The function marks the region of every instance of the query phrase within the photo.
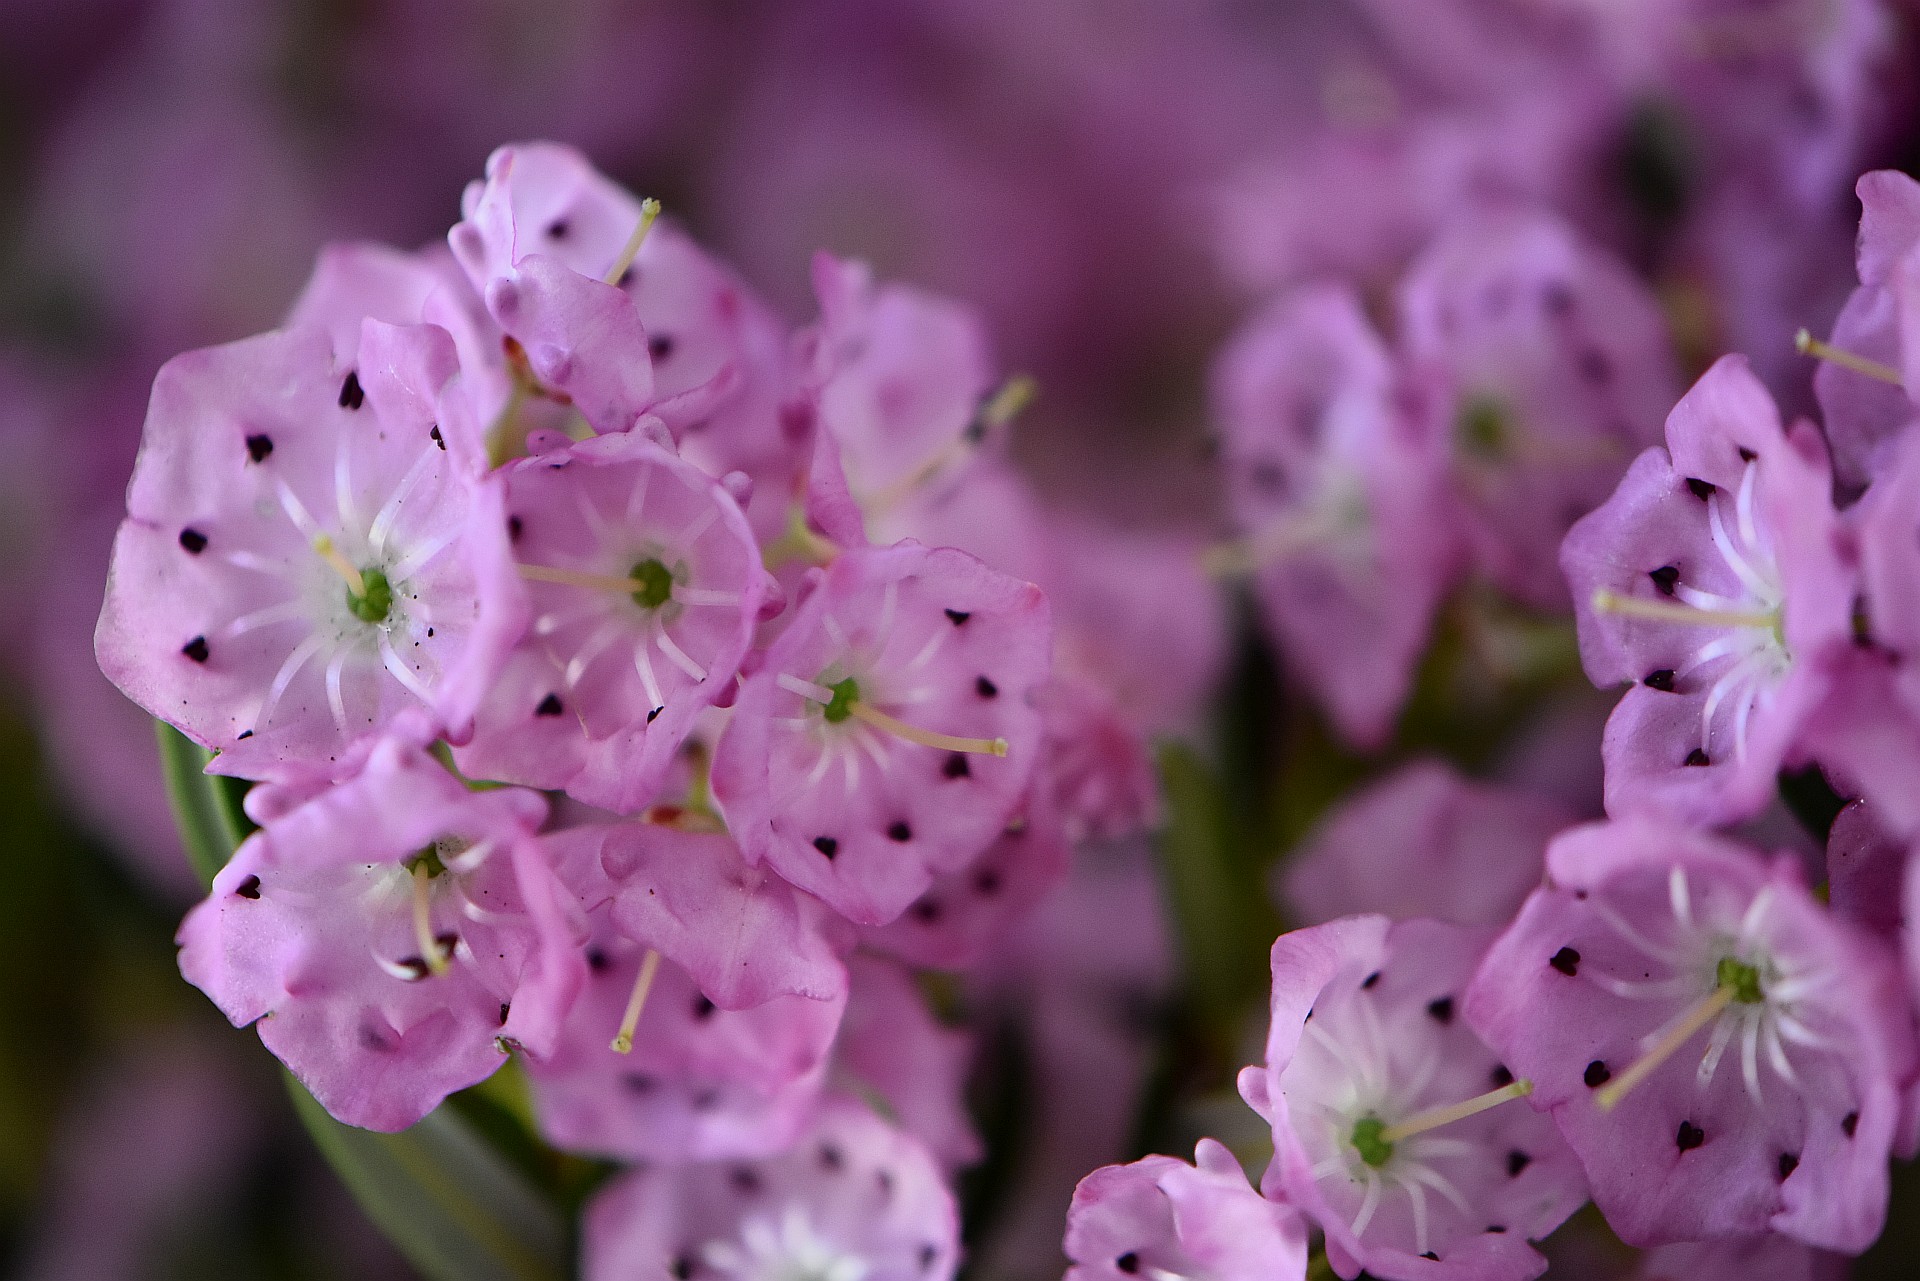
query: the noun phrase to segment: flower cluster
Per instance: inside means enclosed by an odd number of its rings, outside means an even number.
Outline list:
[[[1645,1248],[1644,1275],[1755,1275],[1762,1266],[1811,1275],[1875,1242],[1887,1218],[1890,1159],[1914,1156],[1920,1081],[1920,952],[1906,926],[1916,903],[1920,710],[1911,664],[1920,582],[1920,407],[1916,407],[1920,183],[1887,171],[1861,179],[1860,285],[1827,343],[1802,333],[1800,347],[1825,362],[1816,382],[1825,423],[1788,423],[1743,357],[1722,357],[1671,408],[1663,441],[1616,465],[1617,483],[1558,539],[1585,672],[1598,687],[1624,687],[1601,743],[1606,820],[1579,824],[1568,808],[1419,761],[1347,800],[1289,865],[1281,894],[1310,925],[1275,942],[1266,1061],[1240,1073],[1239,1093],[1272,1129],[1272,1155],[1256,1194],[1214,1147],[1192,1169],[1163,1156],[1104,1170],[1082,1183],[1066,1240],[1083,1270],[1166,1256],[1180,1275],[1304,1275],[1297,1239],[1311,1224],[1338,1276],[1529,1279],[1547,1268],[1537,1242],[1590,1198],[1621,1241]],[[1271,511],[1244,546],[1275,559],[1254,569],[1282,642],[1301,645],[1319,623],[1285,579],[1316,572],[1375,601],[1413,618],[1433,599],[1397,577],[1415,552],[1387,534],[1390,498],[1411,457],[1381,443],[1417,439],[1423,399],[1395,398],[1393,363],[1351,296],[1313,289],[1262,320],[1227,364],[1246,512]],[[1765,854],[1723,828],[1757,819],[1776,795],[1782,771],[1815,771],[1847,805],[1820,850]],[[1487,512],[1494,524],[1546,519],[1528,503],[1579,504],[1521,452],[1483,478],[1518,486]],[[1300,670],[1350,733],[1372,724],[1303,657]],[[1505,572],[1482,552],[1541,541],[1481,535],[1469,519],[1463,545],[1486,576]],[[1547,283],[1527,332],[1555,334],[1545,317],[1585,315]],[[1256,1220],[1272,1238],[1255,1267],[1219,1245],[1223,1232],[1248,1242]],[[1478,418],[1471,407],[1454,414],[1453,483]],[[1399,687],[1360,689],[1389,704],[1405,684],[1403,659],[1368,652],[1360,661],[1401,672]],[[1529,296],[1515,287],[1476,296],[1492,316]],[[1478,317],[1456,302],[1436,332],[1470,332]],[[1533,419],[1579,429],[1565,402]],[[1345,557],[1346,577],[1305,564]],[[1508,343],[1501,369],[1531,367]],[[1395,644],[1384,624],[1360,643]]]
[[[249,1025],[332,1115],[355,1126],[398,1131],[519,1056],[542,1134],[557,1148],[637,1164],[587,1215],[587,1276],[945,1278],[959,1257],[950,1172],[979,1154],[960,1096],[970,1046],[931,1011],[909,967],[963,970],[986,961],[1064,874],[1073,841],[1136,834],[1157,812],[1148,736],[1183,723],[1208,680],[1223,629],[1194,549],[1044,510],[1006,459],[1006,436],[1032,389],[996,373],[980,322],[966,308],[823,255],[814,265],[819,319],[789,331],[731,270],[565,147],[502,147],[466,193],[446,247],[406,253],[363,243],[329,248],[281,330],[173,359],[158,376],[95,640],[100,665],[130,698],[214,752],[210,771],[253,781],[245,809],[258,825],[180,929],[180,969],[238,1026]]]

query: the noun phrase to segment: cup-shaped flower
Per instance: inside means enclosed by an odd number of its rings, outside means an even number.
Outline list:
[[[1537,891],[1483,961],[1464,1004],[1467,1018],[1535,1088],[1532,1105],[1549,1111],[1586,1168],[1596,1202],[1623,1239],[1640,1246],[1776,1230],[1822,1248],[1858,1253],[1878,1235],[1886,1209],[1888,1159],[1899,1119],[1901,1094],[1920,1062],[1898,966],[1889,946],[1814,901],[1791,854],[1769,861],[1731,842],[1650,819],[1590,825],[1561,836],[1548,850],[1549,887]]]
[[[502,471],[514,569],[530,595],[532,623],[480,710],[472,740],[457,757],[469,775],[567,792],[582,801],[621,813],[633,813],[654,800],[668,768],[703,709],[732,695],[735,676],[774,590],[740,506],[718,481],[642,436],[601,437],[511,464]]]
[[[843,551],[818,577],[788,625],[744,684],[715,756],[712,788],[743,851],[860,924],[882,924],[896,917],[931,886],[934,876],[968,867],[1003,833],[1033,776],[1041,738],[1040,717],[1031,700],[1048,676],[1051,640],[1047,602],[1038,588],[992,570],[964,552],[904,542],[893,548]]]
[[[419,1120],[451,1092],[475,1084],[496,1070],[516,1043],[537,1057],[552,1051],[585,972],[574,935],[572,897],[535,832],[547,812],[541,796],[514,788],[472,793],[424,752],[387,741],[376,747],[357,776],[279,817],[248,839],[215,879],[209,898],[189,913],[179,933],[181,971],[238,1026],[256,1024],[263,1042],[336,1118],[369,1129],[397,1131]]]
[[[1447,495],[1445,441],[1429,415],[1410,409],[1388,353],[1351,290],[1327,286],[1306,289],[1281,297],[1234,338],[1213,374],[1215,415],[1222,428],[1229,501],[1241,538],[1214,558],[1217,571],[1249,574],[1264,622],[1276,637],[1288,662],[1347,739],[1367,747],[1383,742],[1405,699],[1437,606],[1456,574],[1460,548]]]
[[[822,1281],[948,1281],[958,1264],[958,1228],[955,1201],[926,1149],[855,1102],[838,1098],[825,1106],[814,1124],[784,1155],[762,1160],[642,1167],[625,1174],[598,1193],[586,1210],[583,1275],[586,1281],[622,1281],[635,1276],[670,1276],[686,1281],[759,1281],[763,1278],[804,1276]]]
[[[1291,1207],[1265,1199],[1251,1187],[1236,1158],[1215,1139],[1201,1139],[1192,1165],[1169,1156],[1149,1156],[1131,1164],[1102,1167],[1080,1181],[1068,1212],[1065,1249],[1072,1264],[1066,1275],[1069,1281],[1123,1281],[1127,1277],[1190,1278],[1194,1281],[1289,1281],[1307,1275],[1307,1235],[1305,1219]]]
[[[354,368],[343,368],[325,330],[274,333],[176,357],[158,375],[94,644],[102,669],[135,701],[219,753],[216,770],[259,779],[292,767],[324,767],[405,712],[426,709],[456,741],[470,732],[473,713],[525,622],[525,594],[511,571],[500,488],[472,477],[451,461],[437,427],[443,389],[454,372],[454,347],[444,331],[431,326],[395,327],[366,321]]]
[[[1272,949],[1273,991],[1266,1064],[1241,1071],[1240,1093],[1272,1126],[1276,1155],[1261,1184],[1264,1194],[1298,1207],[1323,1228],[1329,1262],[1343,1278],[1365,1272],[1394,1281],[1447,1277],[1468,1281],[1532,1278],[1545,1270],[1547,1261],[1528,1244],[1545,1236],[1586,1200],[1579,1165],[1550,1123],[1519,1101],[1529,1089],[1459,1017],[1459,1006],[1491,932],[1417,920],[1393,924],[1378,916],[1361,915],[1282,935]]]
[[[1605,504],[1573,526],[1560,557],[1575,598],[1582,660],[1596,686],[1632,683],[1608,723],[1603,748],[1608,814],[1659,811],[1704,824],[1749,817],[1771,799],[1780,766],[1804,755],[1806,726],[1830,684],[1830,667],[1852,647],[1858,575],[1850,544],[1832,507],[1826,459],[1810,424],[1784,432],[1774,402],[1740,356],[1718,361],[1676,406],[1667,424],[1668,447],[1642,453]]]

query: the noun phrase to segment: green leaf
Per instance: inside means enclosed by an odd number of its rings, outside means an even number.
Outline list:
[[[445,1105],[405,1132],[389,1135],[350,1127],[331,1118],[291,1076],[286,1082],[297,1112],[317,1144],[365,1212],[423,1275],[435,1281],[565,1281],[569,1277],[567,1227],[555,1206]]]
[[[213,756],[168,724],[155,721],[165,785],[189,861],[204,884],[209,885],[253,826],[241,809],[240,800],[248,786],[244,781],[206,774],[204,769]]]

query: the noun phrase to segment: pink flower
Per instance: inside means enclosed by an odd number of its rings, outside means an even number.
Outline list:
[[[588,1281],[623,1281],[630,1277],[670,1275],[685,1281],[750,1281],[769,1276],[803,1275],[827,1281],[948,1281],[958,1264],[958,1227],[955,1203],[933,1160],[918,1143],[849,1100],[828,1103],[807,1133],[782,1156],[759,1160],[635,1168],[600,1191],[586,1209],[583,1276]]]
[[[640,435],[598,438],[514,463],[503,470],[511,550],[531,601],[532,624],[479,711],[473,738],[457,758],[469,775],[567,791],[578,799],[618,812],[633,813],[654,800],[666,770],[704,709],[733,695],[734,679],[764,612],[781,604],[740,507],[723,485]]]
[[[1250,1185],[1234,1156],[1214,1139],[1199,1140],[1193,1166],[1168,1156],[1150,1156],[1130,1164],[1103,1167],[1084,1178],[1076,1189],[1067,1220],[1065,1249],[1073,1265],[1067,1272],[1068,1281],[1120,1281],[1127,1277],[1205,1277],[1217,1281],[1283,1281],[1306,1276],[1307,1226],[1296,1210],[1262,1198]]]
[[[455,355],[446,333],[429,325],[400,328],[368,321],[353,365],[344,365],[323,330],[280,332],[177,357],[158,377],[94,643],[102,668],[134,700],[221,754],[218,771],[258,778],[301,765],[326,769],[355,742],[406,715],[427,712],[455,740],[469,734],[474,711],[525,622],[525,596],[510,568],[499,488],[471,479],[451,462],[436,429]]]
[[[1391,924],[1384,917],[1362,915],[1283,935],[1272,948],[1272,1017],[1265,1065],[1242,1069],[1240,1093],[1272,1126],[1276,1155],[1262,1182],[1263,1193],[1299,1207],[1325,1231],[1328,1260],[1343,1278],[1365,1271],[1387,1279],[1452,1276],[1472,1281],[1539,1276],[1547,1263],[1528,1243],[1546,1236],[1586,1199],[1579,1164],[1546,1120],[1516,1101],[1529,1090],[1458,1014],[1489,933],[1424,920]]]
[[[1831,506],[1826,460],[1811,426],[1784,432],[1771,398],[1739,357],[1724,357],[1676,406],[1667,423],[1668,450],[1652,449],[1637,458],[1611,499],[1570,531],[1560,557],[1575,599],[1583,664],[1596,686],[1633,682],[1608,723],[1604,745],[1606,805],[1612,815],[1654,810],[1709,824],[1751,816],[1771,798],[1780,766],[1806,757],[1809,720],[1830,687],[1832,665],[1852,649],[1857,572],[1851,547]]]
[[[1886,1207],[1888,1158],[1916,1057],[1912,1020],[1895,962],[1886,945],[1826,912],[1808,893],[1792,855],[1766,862],[1730,842],[1643,820],[1585,826],[1558,839],[1547,852],[1551,888],[1539,889],[1487,955],[1466,999],[1465,1013],[1515,1070],[1536,1082],[1533,1105],[1549,1111],[1587,1170],[1596,1202],[1624,1241],[1644,1245],[1773,1230],[1823,1248],[1857,1253],[1878,1235]]]
[[[180,928],[180,970],[238,1026],[257,1024],[263,1042],[336,1118],[365,1128],[395,1131],[417,1122],[449,1093],[476,1083],[496,1070],[516,1043],[536,1057],[551,1052],[585,972],[570,925],[569,893],[535,832],[546,811],[541,797],[518,789],[472,793],[424,753],[392,741],[375,748],[359,775],[272,821],[245,842]]]
[[[1213,372],[1214,413],[1224,432],[1229,501],[1243,538],[1220,559],[1222,570],[1250,573],[1264,622],[1276,635],[1287,661],[1347,738],[1364,747],[1383,743],[1405,699],[1437,605],[1457,574],[1459,546],[1445,491],[1446,445],[1431,417],[1408,407],[1390,357],[1350,290],[1327,286],[1299,290],[1276,301],[1234,339]]]
[[[846,1092],[877,1100],[901,1128],[924,1145],[945,1170],[960,1169],[981,1159],[984,1149],[967,1107],[966,1089],[974,1055],[974,1039],[965,1029],[944,1025],[929,1007],[911,972],[895,961],[857,954],[850,963],[852,986],[833,1069],[833,1078]]]
[[[1030,699],[1047,677],[1051,635],[1046,602],[1038,587],[1001,575],[956,549],[930,550],[909,542],[892,548],[843,551],[817,580],[756,671],[745,682],[713,763],[714,794],[749,860],[766,860],[783,876],[861,924],[881,924],[899,915],[942,874],[968,867],[1004,830],[1036,769],[1041,723]]]

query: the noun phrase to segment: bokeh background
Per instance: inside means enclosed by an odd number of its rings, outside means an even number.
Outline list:
[[[151,727],[93,668],[90,635],[153,371],[172,353],[273,327],[326,240],[371,238],[411,247],[445,234],[464,186],[499,142],[544,137],[576,144],[638,193],[654,196],[798,323],[809,317],[808,258],[823,247],[975,303],[988,317],[1004,368],[1034,374],[1042,396],[1020,425],[1014,452],[1054,502],[1144,526],[1220,527],[1205,392],[1207,366],[1235,324],[1280,286],[1333,274],[1382,299],[1410,257],[1462,203],[1504,198],[1548,206],[1623,257],[1657,289],[1689,372],[1724,350],[1746,350],[1787,406],[1810,407],[1809,368],[1792,353],[1796,327],[1823,333],[1852,284],[1853,180],[1861,170],[1920,162],[1914,13],[1882,0],[790,0],[0,0],[0,1273],[28,1278],[383,1278],[409,1275],[309,1148],[267,1056],[177,978],[170,935],[196,890],[165,809]],[[1046,1018],[1086,1022],[1082,1058],[1056,1065],[1062,1082],[1107,1075],[1099,1053],[1119,1056],[1133,1096],[1079,1125],[1000,1199],[994,1241],[973,1241],[982,1274],[1046,1275],[1072,1178],[1155,1140],[1129,1118],[1167,1114],[1180,1074],[1142,1068],[1150,1039],[1188,1026],[1165,948],[1101,958],[1087,936],[1073,941],[1093,978]],[[1248,641],[1220,723],[1246,787],[1225,794],[1242,846],[1270,858],[1371,763],[1337,753],[1300,717],[1256,642]],[[1551,757],[1569,722],[1594,735],[1606,707],[1572,674],[1551,697],[1529,688],[1474,721],[1454,689],[1442,720],[1402,738],[1484,770],[1527,770],[1591,809],[1598,767]],[[1149,923],[1159,910],[1150,895],[1112,907]]]

